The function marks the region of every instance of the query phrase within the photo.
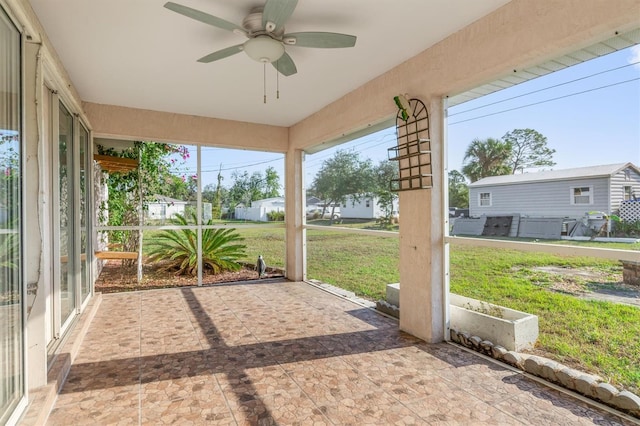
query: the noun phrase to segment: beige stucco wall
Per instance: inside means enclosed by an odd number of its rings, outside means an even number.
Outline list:
[[[495,80],[516,70],[529,67],[614,36],[616,31],[626,31],[640,26],[640,0],[514,0],[440,42],[418,55],[358,88],[290,128],[291,148],[304,149],[380,122],[396,114],[392,97],[403,92],[423,100],[434,96],[454,95]],[[403,48],[399,40],[398,49]]]
[[[286,152],[288,148],[288,128],[282,127],[179,114],[84,102],[83,108],[92,126],[94,137],[104,137],[120,139],[164,141],[178,143],[191,143],[229,148],[248,149],[277,152]]]

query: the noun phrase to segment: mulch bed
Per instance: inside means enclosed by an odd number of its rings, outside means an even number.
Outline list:
[[[110,260],[105,262],[102,270],[95,283],[95,292],[110,293],[154,289],[181,287],[197,286],[197,277],[186,275],[177,275],[173,272],[165,270],[161,262],[155,264],[143,266],[143,277],[141,282],[137,283],[137,265],[130,266],[124,265],[122,260]],[[203,285],[213,285],[223,283],[254,280],[258,280],[258,273],[253,269],[246,266],[235,272],[225,272],[218,274],[203,274]],[[272,270],[267,272],[264,278],[283,277],[282,271]]]

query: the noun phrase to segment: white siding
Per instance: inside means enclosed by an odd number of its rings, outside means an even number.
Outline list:
[[[378,218],[383,216],[384,212],[379,206],[377,197],[364,197],[359,200],[361,201],[355,201],[348,195],[346,203],[341,205],[341,218],[373,219]],[[399,207],[399,201],[395,199],[393,204],[395,213],[398,213]],[[367,207],[367,200],[369,203],[369,207]]]
[[[611,177],[611,208],[612,212],[616,212],[620,209],[620,204],[623,200],[624,194],[624,186],[631,186],[636,197],[640,198],[640,175],[634,169],[630,167],[619,172]],[[624,170],[628,170],[629,179],[627,179],[627,174]]]
[[[364,197],[357,201],[353,200],[351,197],[347,197],[347,201],[341,205],[341,218],[355,218],[368,219],[377,217],[376,212],[378,208],[377,204],[372,198]],[[369,205],[367,208],[367,201]]]
[[[608,177],[595,178],[511,184],[476,187],[470,187],[470,215],[476,217],[484,214],[492,215],[517,213],[521,215],[555,217],[582,217],[587,211],[599,211],[608,212]],[[593,188],[593,205],[571,204],[570,188],[588,186]],[[491,192],[491,206],[479,207],[479,193]]]

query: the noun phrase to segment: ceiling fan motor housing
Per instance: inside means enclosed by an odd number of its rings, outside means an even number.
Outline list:
[[[257,7],[252,9],[250,13],[243,19],[242,25],[250,37],[266,34],[270,35],[273,38],[280,39],[284,34],[284,26],[274,31],[275,28],[271,27],[267,28],[263,27],[263,7]],[[273,23],[268,22],[268,25]]]

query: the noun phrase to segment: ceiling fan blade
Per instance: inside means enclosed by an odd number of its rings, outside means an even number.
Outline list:
[[[297,73],[297,69],[291,57],[285,52],[277,61],[272,62],[272,64],[276,70],[285,76],[289,76]]]
[[[196,20],[224,30],[236,32],[241,31],[244,35],[246,32],[242,27],[212,15],[178,4],[171,2],[167,2],[164,7],[175,12]]]
[[[298,0],[267,0],[263,10],[262,20],[263,28],[268,32],[273,32],[282,28],[293,12],[297,5]]]
[[[285,44],[303,47],[322,48],[343,48],[355,46],[357,36],[336,33],[324,32],[301,32],[297,33],[284,34],[283,41]]]
[[[212,53],[203,57],[197,61],[203,63],[208,63],[222,59],[231,56],[240,52],[243,50],[243,43],[238,45],[232,46]]]

